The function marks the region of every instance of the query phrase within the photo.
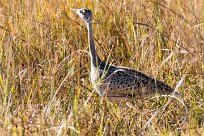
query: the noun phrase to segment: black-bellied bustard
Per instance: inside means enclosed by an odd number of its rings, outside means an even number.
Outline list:
[[[153,94],[157,92],[160,94],[169,94],[173,93],[174,89],[171,88],[171,87],[164,83],[158,80],[152,78],[142,73],[132,69],[124,67],[110,65],[105,62],[101,60],[96,51],[94,42],[94,38],[92,30],[92,11],[86,8],[81,8],[83,9],[71,9],[74,11],[79,15],[82,20],[84,20],[87,26],[88,32],[88,36],[89,48],[91,60],[91,80],[94,87],[97,92],[102,96],[106,96],[109,98],[116,98],[118,101],[118,98],[126,98],[136,96],[147,96]]]

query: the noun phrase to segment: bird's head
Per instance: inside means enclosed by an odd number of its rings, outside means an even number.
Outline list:
[[[87,23],[91,23],[92,21],[92,14],[91,10],[87,9],[88,8],[74,9],[72,7],[72,10],[78,14],[80,18],[81,18]]]

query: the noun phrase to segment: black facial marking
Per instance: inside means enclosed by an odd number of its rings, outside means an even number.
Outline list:
[[[80,11],[81,14],[86,15],[86,14],[92,12],[88,9],[84,9]]]
[[[88,9],[85,9],[86,14],[87,13],[92,12]]]

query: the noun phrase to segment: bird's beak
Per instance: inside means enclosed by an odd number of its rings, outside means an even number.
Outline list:
[[[77,9],[71,8],[72,11],[77,12]]]
[[[79,17],[82,17],[80,13],[80,9],[76,9],[72,8],[70,9],[75,12]]]

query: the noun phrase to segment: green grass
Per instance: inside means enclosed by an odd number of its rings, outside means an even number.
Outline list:
[[[93,1],[83,0],[76,1],[72,0],[66,1],[61,0],[57,1],[53,0],[35,1],[2,0],[0,3],[0,40],[0,133],[6,133],[10,135],[122,135],[137,135],[141,134],[152,135],[202,135],[204,131],[204,12],[204,2],[195,0],[187,1],[183,0],[173,1],[142,1],[128,0],[123,2],[106,0]],[[103,101],[93,89],[90,80],[90,62],[88,54],[87,32],[84,24],[77,15],[70,10],[71,7],[78,8],[85,7],[90,8],[93,12],[93,29],[99,55],[102,59],[106,60],[115,65],[127,66],[143,72],[167,83],[174,88],[177,86],[178,90],[181,94],[181,99],[188,110],[188,114],[186,115],[184,106],[178,100],[173,99],[167,107],[161,112],[160,108],[169,100],[165,97],[159,98],[156,97],[148,100],[136,100],[130,103],[125,103],[121,105],[112,104],[107,101]],[[185,117],[187,119],[179,121]]]

